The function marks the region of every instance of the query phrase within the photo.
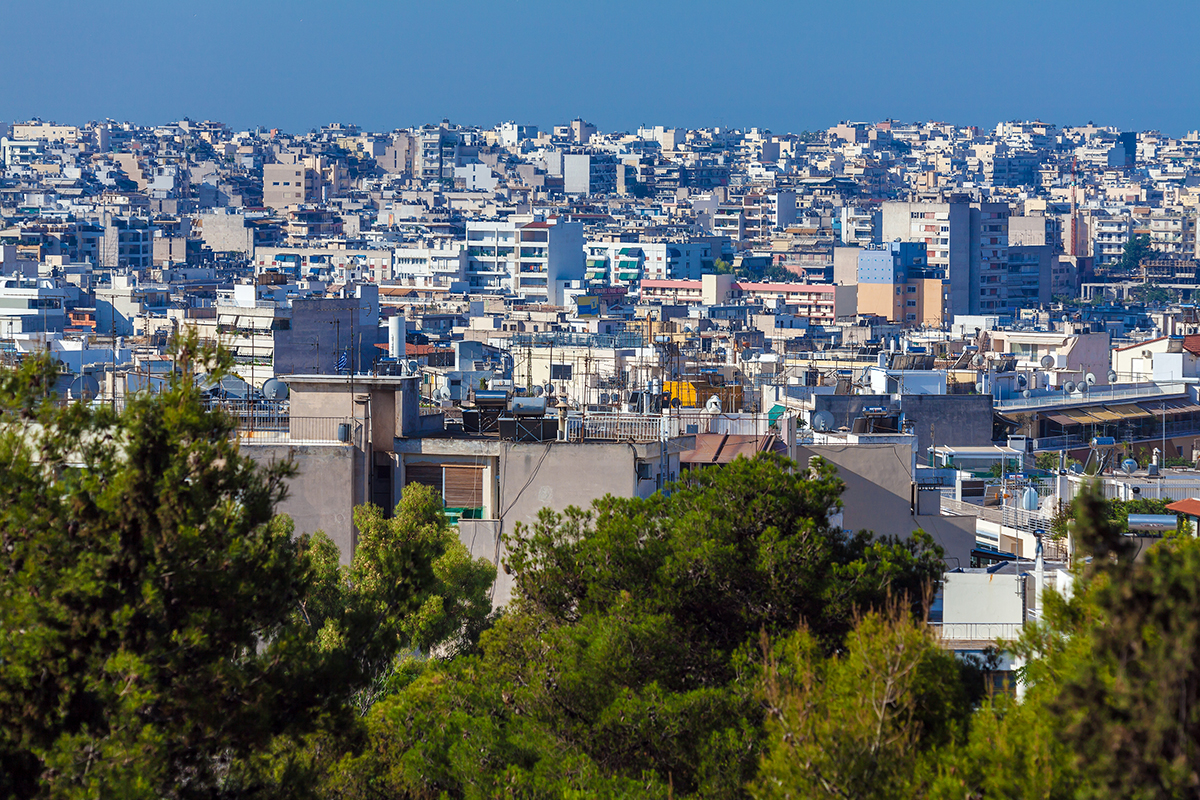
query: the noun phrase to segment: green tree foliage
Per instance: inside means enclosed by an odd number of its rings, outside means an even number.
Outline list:
[[[50,393],[56,374],[50,359],[30,359],[19,369],[0,372],[0,456],[6,468],[0,487],[0,541],[6,556],[0,572],[0,795],[23,797],[208,797],[227,784],[242,763],[324,725],[336,726],[350,717],[349,698],[373,683],[399,647],[429,648],[449,634],[454,648],[469,646],[453,632],[461,620],[477,625],[482,570],[469,566],[416,499],[412,523],[385,522],[372,512],[360,512],[365,534],[364,557],[343,574],[326,538],[295,540],[287,520],[272,518],[294,468],[288,461],[262,468],[240,452],[230,418],[206,411],[193,375],[196,364],[220,374],[229,366],[228,355],[183,336],[176,356],[183,369],[160,395],[135,395],[119,415],[104,407],[59,403]],[[448,587],[461,578],[463,591]]]
[[[755,798],[878,798],[882,799],[925,796],[940,749],[954,742],[966,723],[971,708],[964,678],[964,663],[941,647],[930,628],[895,607],[867,614],[852,631],[843,651],[828,657],[804,628],[775,647],[767,661],[763,682],[768,714],[769,745],[751,789]]]
[[[765,736],[762,704],[757,692],[760,636],[789,636],[803,619],[814,650],[828,654],[842,646],[859,609],[885,606],[889,596],[922,597],[923,587],[941,574],[941,552],[924,533],[903,541],[845,534],[828,526],[827,513],[838,506],[842,485],[827,463],[799,476],[785,459],[765,456],[695,473],[668,495],[597,501],[592,511],[544,512],[536,525],[516,532],[507,563],[517,587],[509,612],[481,640],[482,654],[431,667],[396,694],[378,702],[367,717],[368,738],[361,755],[346,758],[332,773],[326,790],[344,797],[405,796],[668,796],[741,797],[754,774]]]
[[[1121,269],[1132,272],[1138,269],[1142,260],[1155,257],[1160,254],[1151,248],[1149,234],[1135,234],[1130,237],[1125,244],[1121,259],[1118,263]]]
[[[1200,540],[1190,536],[1169,536],[1143,554],[1112,519],[1110,506],[1093,490],[1076,500],[1074,530],[1081,556],[1090,557],[1077,569],[1075,591],[1069,599],[1048,591],[1042,623],[1030,627],[1012,650],[1028,661],[1023,676],[1028,690],[1021,704],[1001,699],[975,713],[967,745],[942,763],[935,797],[1165,798],[1195,796],[1200,783],[1200,674],[1196,656],[1200,649]]]

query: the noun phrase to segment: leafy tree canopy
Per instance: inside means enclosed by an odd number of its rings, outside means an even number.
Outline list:
[[[668,796],[741,797],[756,768],[765,737],[763,708],[758,692],[761,637],[789,637],[804,620],[812,651],[827,655],[840,648],[854,625],[856,610],[884,606],[890,597],[923,598],[923,588],[941,574],[941,552],[921,532],[904,541],[846,534],[829,526],[826,513],[838,506],[842,485],[828,464],[820,464],[809,474],[796,474],[786,459],[764,456],[693,474],[669,495],[597,501],[592,511],[543,512],[538,524],[514,534],[507,566],[515,578],[516,594],[508,613],[482,638],[480,655],[432,666],[407,686],[376,704],[367,717],[367,739],[361,755],[348,757],[331,772],[327,790],[342,796],[573,796]]]

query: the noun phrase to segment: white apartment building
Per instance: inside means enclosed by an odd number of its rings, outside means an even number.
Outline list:
[[[587,256],[585,280],[593,284],[628,286],[637,283],[643,279],[660,280],[668,279],[697,280],[713,266],[713,256],[708,242],[624,242],[591,240],[586,243]]]
[[[1111,264],[1121,260],[1131,232],[1131,221],[1127,213],[1111,214],[1097,213],[1091,217],[1089,226],[1092,233],[1092,254],[1098,267]]]
[[[871,209],[852,206],[844,206],[840,210],[841,238],[842,244],[854,246],[865,246],[880,240],[881,216],[879,209]]]
[[[564,222],[555,217],[544,219],[537,216],[521,215],[502,221],[467,222],[467,287],[471,293],[512,294],[532,301],[563,306],[565,285],[584,279],[583,225],[579,222]]]
[[[429,244],[399,246],[393,250],[392,273],[387,279],[399,281],[421,287],[443,287],[455,292],[467,290],[466,280],[468,261],[468,249],[462,241],[438,240]]]

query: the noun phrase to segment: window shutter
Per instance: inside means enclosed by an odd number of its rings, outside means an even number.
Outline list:
[[[484,506],[483,489],[483,469],[479,467],[445,465],[444,470],[444,495],[446,506],[453,508],[475,508]]]

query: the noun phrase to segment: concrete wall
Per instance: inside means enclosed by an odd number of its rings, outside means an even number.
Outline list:
[[[944,623],[1001,623],[1018,624],[1024,622],[1024,603],[1020,576],[1011,574],[990,574],[985,572],[955,573],[945,574],[943,617]]]
[[[352,508],[362,498],[354,492],[354,457],[361,452],[349,445],[277,445],[244,443],[241,451],[263,465],[291,457],[296,461],[299,474],[289,482],[289,497],[277,508],[277,512],[288,514],[294,521],[296,535],[322,530],[338,545],[344,564],[349,562],[355,539],[352,522]]]
[[[991,444],[993,411],[991,395],[906,395],[902,399],[902,405],[906,418],[912,421],[918,440],[918,460],[923,464],[929,447],[941,445],[958,446],[985,446]],[[867,407],[890,407],[894,405],[889,395],[814,395],[814,411],[826,410],[833,414],[836,427],[851,427],[853,420]]]
[[[968,566],[975,539],[973,518],[941,517],[937,515],[919,515],[915,514],[911,466],[912,451],[910,445],[899,443],[886,444],[824,445],[804,445],[796,447],[796,460],[802,468],[808,465],[812,457],[819,456],[835,465],[846,486],[843,496],[842,527],[851,531],[868,530],[880,535],[908,537],[917,529],[925,529],[945,551],[947,563],[953,566]]]

